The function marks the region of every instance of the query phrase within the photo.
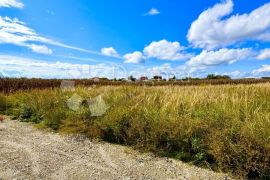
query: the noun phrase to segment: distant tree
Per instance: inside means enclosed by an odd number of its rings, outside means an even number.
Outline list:
[[[135,79],[132,75],[128,77],[128,80],[132,81],[136,81],[136,77]]]
[[[177,80],[175,74],[173,77],[168,79],[168,81],[176,81]]]
[[[231,77],[227,75],[223,75],[222,78],[223,79],[231,79]]]
[[[181,81],[185,81],[198,80],[202,80],[200,78],[186,77],[181,79],[183,80]]]
[[[208,74],[206,78],[207,79],[231,79],[231,77],[227,75],[220,75]]]
[[[213,74],[208,74],[206,78],[207,79],[216,79],[216,76]]]

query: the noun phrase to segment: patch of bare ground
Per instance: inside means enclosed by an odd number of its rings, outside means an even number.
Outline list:
[[[183,163],[179,161],[167,158],[159,158],[155,157],[150,154],[142,154],[126,147],[106,143],[94,142],[88,139],[79,137],[64,137],[55,133],[43,131],[35,128],[29,124],[16,121],[6,120],[0,124],[0,179],[90,179],[169,179],[231,179],[227,175],[196,167]]]

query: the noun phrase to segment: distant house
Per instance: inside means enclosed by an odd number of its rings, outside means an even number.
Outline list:
[[[148,79],[149,78],[145,76],[141,76],[143,77],[140,77],[140,81],[147,81]]]
[[[162,80],[162,76],[154,76],[153,79],[156,80]]]
[[[92,78],[89,79],[95,82],[100,82],[102,79],[98,77],[94,77]]]

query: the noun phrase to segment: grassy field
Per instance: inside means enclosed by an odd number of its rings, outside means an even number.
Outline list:
[[[270,178],[270,83],[249,85],[220,85],[214,86],[210,85],[192,86],[156,86],[152,87],[140,86],[102,86],[93,88],[77,87],[75,91],[64,91],[60,89],[52,89],[21,91],[6,95],[0,95],[0,111],[22,121],[28,121],[36,123],[38,127],[49,128],[62,133],[81,133],[91,138],[95,138],[118,144],[130,145],[142,151],[151,152],[161,156],[168,156],[218,171],[228,172],[240,177],[257,178]],[[93,113],[97,107],[93,106],[93,98],[98,96],[104,101],[105,105],[101,107],[107,111],[100,115]],[[67,103],[71,97],[77,97],[72,101],[77,101],[78,108],[71,110]]]

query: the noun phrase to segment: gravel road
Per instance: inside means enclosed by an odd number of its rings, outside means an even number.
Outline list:
[[[160,179],[164,180],[177,179],[229,179],[226,175],[217,173],[207,170],[198,168],[178,161],[166,158],[157,158],[150,154],[143,154],[136,152],[130,148],[106,143],[94,142],[81,137],[64,137],[58,134],[37,129],[30,124],[14,121],[6,120],[0,124],[0,180],[4,179],[57,179],[61,180],[68,179],[151,179]]]

